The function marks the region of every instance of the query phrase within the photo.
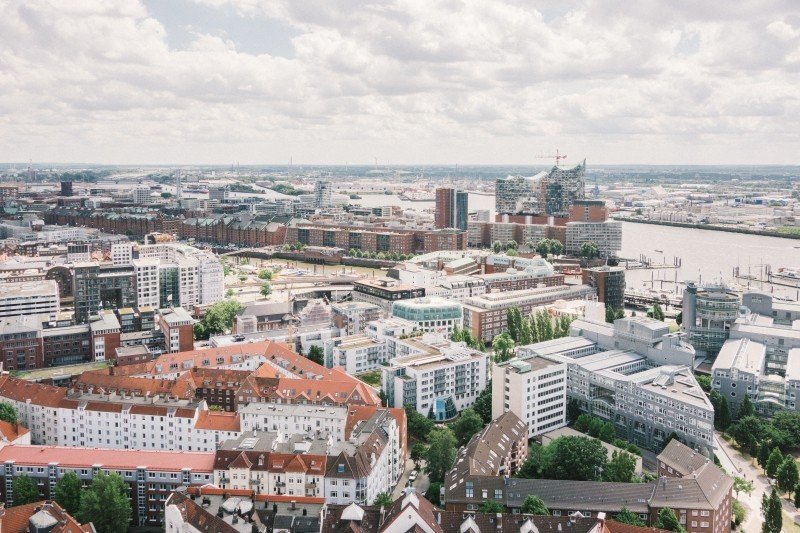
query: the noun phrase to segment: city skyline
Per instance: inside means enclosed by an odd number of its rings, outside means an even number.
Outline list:
[[[0,8],[5,52],[0,57],[7,76],[0,78],[5,128],[0,136],[0,160],[63,163],[217,165],[288,164],[384,165],[499,164],[545,166],[553,161],[537,158],[560,149],[571,166],[585,157],[593,164],[718,165],[796,163],[800,112],[796,91],[800,61],[800,7],[786,0],[739,7],[717,2],[667,7],[658,2],[602,4],[590,1],[537,3],[537,9],[515,3],[432,6],[424,3],[376,6],[356,2],[319,6],[304,2],[272,3],[226,0],[184,0],[167,4],[150,1],[52,5],[42,2],[11,2]]]

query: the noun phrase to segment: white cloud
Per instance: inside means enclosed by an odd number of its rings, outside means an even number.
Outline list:
[[[178,49],[168,45],[171,28],[155,18],[141,2],[127,0],[83,1],[5,0],[0,7],[0,160],[128,162],[282,162],[293,156],[296,162],[369,163],[376,157],[397,162],[536,163],[535,154],[557,147],[595,162],[680,163],[795,163],[800,139],[800,8],[793,0],[753,3],[579,0],[572,2],[510,2],[401,0],[384,3],[350,0],[330,1],[195,0],[209,7],[293,28],[292,58],[244,52],[237,48],[236,35],[197,25],[190,43]]]

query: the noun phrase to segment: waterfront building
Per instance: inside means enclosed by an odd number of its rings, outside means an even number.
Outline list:
[[[624,309],[625,271],[623,267],[605,265],[603,266],[587,268],[582,270],[582,280],[584,284],[594,288],[597,292],[599,302],[604,303],[607,308],[618,310]]]
[[[496,181],[495,210],[498,215],[507,214],[517,214],[540,215],[545,212],[545,183],[547,176],[547,172],[541,172],[531,177],[511,176]]]
[[[456,327],[460,328],[462,324],[462,306],[457,302],[437,297],[423,297],[398,301],[393,304],[392,311],[393,316],[415,323],[421,331],[430,332],[438,332],[449,336]]]
[[[737,294],[721,284],[712,284],[701,287],[692,282],[687,282],[683,293],[682,316],[682,330],[688,334],[688,341],[695,349],[698,356],[713,359],[717,354],[728,337],[731,327],[740,315],[740,298]]]
[[[585,176],[586,164],[584,160],[574,167],[569,167],[556,165],[550,171],[546,179],[546,213],[551,216],[558,217],[567,217],[574,203],[585,198]]]
[[[332,204],[333,185],[330,181],[324,180],[316,180],[314,188],[314,208],[323,208],[331,206]]]
[[[487,384],[487,354],[467,347],[464,343],[456,343],[431,334],[403,339],[390,338],[386,341],[395,345],[389,350],[395,354],[382,368],[382,387],[388,397],[388,405],[393,407],[412,406],[419,412],[437,421],[452,419],[462,410],[473,405],[477,397]]]
[[[132,190],[132,199],[134,204],[143,205],[148,205],[152,202],[151,192],[150,188],[146,187],[138,187]]]
[[[35,282],[14,282],[0,283],[0,318],[38,314],[54,315],[59,312],[60,306],[58,286],[54,280],[43,280]]]
[[[391,313],[392,305],[396,302],[402,300],[422,297],[425,296],[425,288],[402,283],[397,280],[388,278],[361,279],[354,282],[352,297],[354,301],[359,301],[373,304],[379,306],[387,316]]]
[[[568,254],[579,256],[581,252],[581,248],[584,243],[593,243],[597,245],[601,258],[616,256],[622,248],[622,222],[614,220],[607,220],[600,222],[567,222],[566,227],[565,250]]]

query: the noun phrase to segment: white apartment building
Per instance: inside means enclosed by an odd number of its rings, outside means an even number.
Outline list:
[[[285,439],[295,435],[303,435],[315,438],[330,436],[334,442],[345,440],[345,424],[349,409],[345,406],[329,406],[298,404],[285,404],[252,402],[238,408],[238,412],[241,419],[242,430],[246,433],[252,431],[262,431],[274,433]]]
[[[148,306],[156,309],[160,307],[159,300],[160,295],[159,286],[159,262],[157,259],[148,258],[144,259],[138,259],[133,261],[136,280],[137,304],[140,307]]]
[[[347,373],[353,375],[378,369],[381,365],[387,361],[387,346],[385,341],[380,341],[366,335],[355,335],[351,336],[334,338],[324,342],[325,366],[331,368],[338,366],[344,367]]]
[[[430,335],[409,339],[388,339],[389,342],[406,348],[410,355],[398,355],[388,361],[388,365],[381,367],[383,389],[387,395],[389,406],[398,407],[412,405],[422,414],[431,416],[438,421],[452,419],[462,410],[473,405],[476,398],[487,385],[487,366],[488,356],[484,353],[469,348],[463,343],[457,343]]]
[[[179,302],[171,302],[175,305],[179,305],[187,308],[196,305],[211,304],[224,298],[224,274],[222,266],[218,259],[209,252],[185,245],[176,243],[162,243],[150,245],[139,246],[139,260],[147,259],[156,261],[160,268],[177,268],[179,280]]]
[[[0,318],[14,316],[38,314],[54,315],[59,312],[60,306],[58,287],[55,281],[50,279],[33,282],[16,282],[0,283]]]
[[[534,355],[493,365],[492,374],[492,416],[494,420],[510,410],[528,427],[528,439],[566,425],[567,387],[567,365],[561,362],[553,361]]]
[[[592,242],[596,244],[600,252],[600,257],[607,257],[616,255],[622,249],[622,226],[620,221],[611,220],[607,220],[602,222],[568,222],[566,225],[566,238],[565,249],[567,253],[579,255],[581,247],[585,242]]]

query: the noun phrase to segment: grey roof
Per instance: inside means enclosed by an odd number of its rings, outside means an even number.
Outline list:
[[[676,439],[672,439],[658,456],[658,460],[671,467],[682,476],[686,476],[699,469],[711,460],[693,449],[683,444]]]
[[[537,494],[549,509],[563,509],[584,510],[596,512],[615,512],[624,507],[636,513],[648,513],[648,502],[653,494],[654,484],[597,482],[511,478],[507,489],[506,502],[509,507],[521,507],[526,495]]]
[[[508,411],[487,425],[485,429],[472,437],[467,445],[460,449],[453,468],[448,474],[448,478],[458,479],[466,475],[500,475],[502,471],[502,462],[511,452],[515,443],[521,443],[523,447],[527,446],[527,427],[514,412]]]
[[[766,345],[753,341],[746,338],[740,339],[729,339],[723,345],[712,366],[713,370],[720,369],[735,369],[753,374],[758,374],[762,372],[764,368],[766,357]]]

